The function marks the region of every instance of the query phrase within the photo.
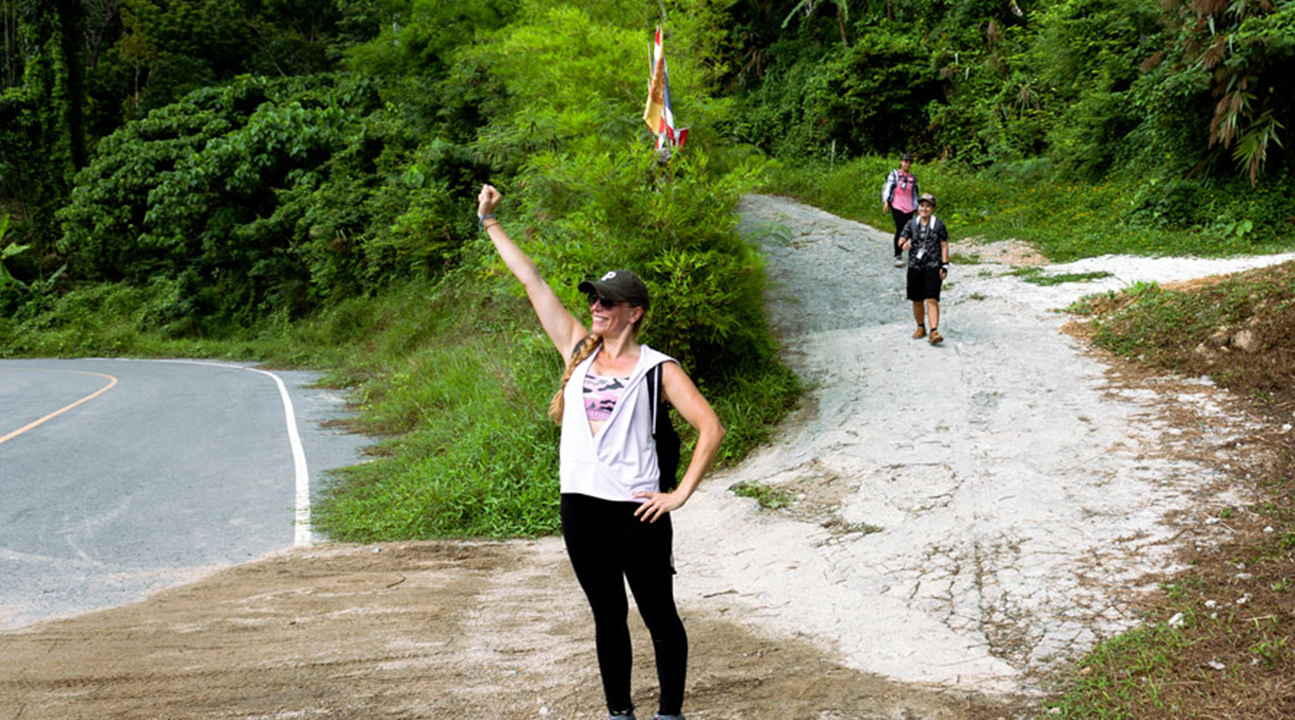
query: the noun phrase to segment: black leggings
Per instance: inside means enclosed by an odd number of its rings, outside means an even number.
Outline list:
[[[891,209],[892,215],[895,225],[895,231],[893,239],[893,253],[895,257],[900,257],[902,253],[900,246],[900,234],[907,223],[912,217],[914,213],[910,211],[906,213],[898,210],[892,206]]]
[[[627,620],[628,602],[624,587],[626,578],[653,642],[660,690],[659,713],[663,715],[681,715],[688,651],[686,633],[674,603],[671,559],[672,531],[669,514],[650,524],[632,515],[639,503],[609,501],[578,494],[562,494],[560,509],[564,539],[574,571],[585,593],[594,615],[597,653],[608,709],[613,715],[633,709],[630,693],[632,650]]]

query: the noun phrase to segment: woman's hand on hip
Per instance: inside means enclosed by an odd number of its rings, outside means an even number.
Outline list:
[[[643,521],[654,522],[664,515],[683,506],[687,499],[676,492],[667,493],[655,492],[641,492],[635,494],[634,498],[647,498],[646,502],[642,503],[635,511],[635,515]]]

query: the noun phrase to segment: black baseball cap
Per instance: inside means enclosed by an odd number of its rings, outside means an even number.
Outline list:
[[[578,290],[584,294],[596,293],[609,300],[616,302],[627,302],[634,306],[649,308],[649,295],[647,286],[635,272],[627,270],[614,270],[606,273],[597,280],[584,280],[578,286]]]
[[[913,162],[914,158],[910,153],[904,152],[901,157],[901,161]]]

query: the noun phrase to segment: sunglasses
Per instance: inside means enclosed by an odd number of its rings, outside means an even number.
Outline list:
[[[616,301],[610,300],[596,293],[590,293],[587,295],[588,305],[598,304],[604,309],[609,310],[620,304],[620,301]]]

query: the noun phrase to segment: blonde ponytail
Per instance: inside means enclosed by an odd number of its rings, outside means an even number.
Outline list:
[[[557,424],[561,425],[564,413],[564,394],[565,388],[576,367],[595,352],[602,344],[602,336],[592,334],[583,339],[568,362],[560,382],[560,387],[552,399],[548,411],[548,415]]]

